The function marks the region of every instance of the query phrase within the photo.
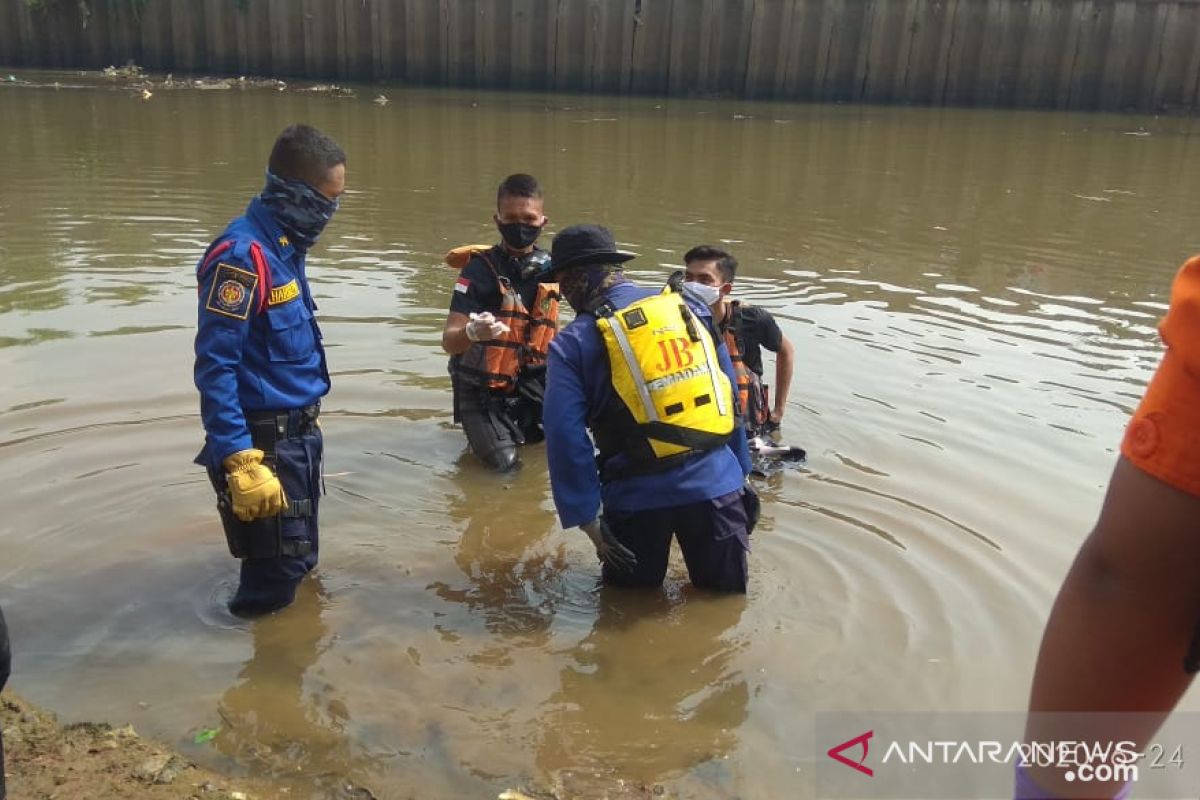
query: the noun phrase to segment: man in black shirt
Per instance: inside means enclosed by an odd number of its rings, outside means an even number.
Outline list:
[[[764,309],[729,299],[736,273],[737,261],[730,253],[718,248],[701,244],[685,253],[685,281],[691,284],[688,290],[709,304],[724,336],[737,372],[747,435],[751,438],[778,430],[786,409],[794,363],[794,350],[771,314]],[[762,347],[776,354],[774,403],[770,406],[766,387],[762,382],[763,370]]]
[[[454,393],[454,420],[462,424],[472,451],[488,466],[504,472],[519,466],[518,446],[543,439],[541,422],[547,348],[557,329],[558,303],[557,285],[541,281],[550,256],[534,245],[546,222],[543,193],[535,178],[525,174],[513,174],[498,187],[495,220],[503,241],[490,248],[459,248],[446,257],[451,266],[461,266],[443,331],[442,346],[451,356],[449,365]]]

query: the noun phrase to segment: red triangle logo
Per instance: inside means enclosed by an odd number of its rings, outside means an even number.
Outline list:
[[[870,776],[874,774],[871,768],[864,766],[869,750],[869,741],[873,735],[873,729],[833,747],[826,752],[828,756],[845,765]],[[859,745],[862,747],[862,754],[858,761],[853,761],[842,754],[845,750],[853,748]]]

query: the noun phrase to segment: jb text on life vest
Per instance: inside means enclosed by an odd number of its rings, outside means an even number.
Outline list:
[[[669,291],[640,300],[622,309],[600,307],[596,322],[608,354],[613,388],[622,408],[607,410],[591,422],[602,464],[618,452],[626,453],[635,464],[626,474],[654,472],[672,468],[684,457],[725,444],[735,428],[737,411],[730,381],[720,366],[716,342],[679,294]]]

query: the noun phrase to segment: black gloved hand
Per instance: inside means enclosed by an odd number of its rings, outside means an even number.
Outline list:
[[[624,572],[632,571],[637,566],[637,559],[634,553],[618,541],[603,518],[599,518],[579,527],[589,536],[595,548],[597,555],[602,563],[617,571]]]
[[[742,500],[747,516],[747,534],[751,534],[759,521],[761,510],[761,502],[758,494],[749,481],[746,481],[743,490]]]

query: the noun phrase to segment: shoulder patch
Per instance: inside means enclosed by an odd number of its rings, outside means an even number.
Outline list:
[[[468,279],[460,276],[456,281],[454,291],[460,293],[467,293],[472,282]]]
[[[240,320],[246,320],[255,299],[259,278],[256,273],[222,262],[217,265],[210,292],[205,305],[206,310]]]
[[[269,297],[269,305],[274,306],[283,304],[291,301],[295,299],[300,295],[300,291],[297,279],[293,278],[292,280],[282,286],[272,288]]]

